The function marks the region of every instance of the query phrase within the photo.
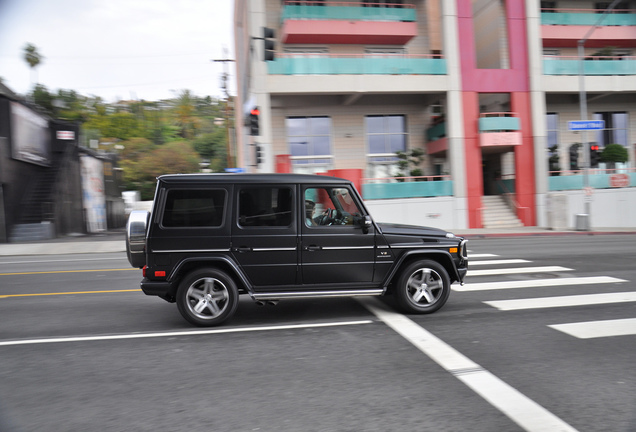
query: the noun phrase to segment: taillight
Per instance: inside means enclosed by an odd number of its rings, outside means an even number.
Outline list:
[[[146,267],[145,265],[142,269],[142,275],[145,279],[146,275],[147,265]]]

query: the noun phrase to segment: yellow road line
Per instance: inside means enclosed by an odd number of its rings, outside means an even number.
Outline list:
[[[71,292],[49,293],[40,293],[20,294],[0,295],[0,298],[20,297],[43,296],[65,295],[80,294],[85,294],[108,293],[133,292],[141,291],[141,289],[131,289],[127,290],[114,290],[92,291]]]
[[[124,269],[100,269],[78,270],[54,271],[25,272],[5,273],[0,273],[0,276],[21,275],[49,274],[64,273],[73,273],[94,272],[127,271],[139,271],[139,269],[133,268],[126,268]]]

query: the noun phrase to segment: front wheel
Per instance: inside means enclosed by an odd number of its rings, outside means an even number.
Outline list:
[[[215,269],[201,269],[191,273],[182,280],[177,291],[176,301],[179,311],[184,318],[191,323],[198,326],[215,326],[230,318],[234,313],[238,305],[238,289],[232,278],[222,271]]]
[[[450,293],[450,279],[446,270],[442,265],[434,261],[424,260],[414,262],[408,265],[403,271],[397,282],[395,289],[396,300],[400,308],[407,313],[416,313],[423,314],[432,313],[440,309],[446,302]]]

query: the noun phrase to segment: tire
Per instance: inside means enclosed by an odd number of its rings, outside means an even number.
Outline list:
[[[434,261],[426,260],[414,262],[408,265],[403,271],[397,282],[394,292],[398,306],[406,313],[428,314],[439,310],[446,302],[450,294],[450,278],[445,268],[440,264]]]
[[[233,279],[225,273],[216,269],[208,268],[194,271],[186,276],[181,282],[177,291],[176,300],[179,312],[189,322],[197,326],[207,327],[219,325],[233,315],[237,308],[239,295],[237,287]]]

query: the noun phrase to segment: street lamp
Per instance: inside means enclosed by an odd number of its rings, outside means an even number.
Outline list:
[[[608,12],[612,10],[621,0],[614,0],[601,15],[596,22],[588,31],[582,39],[578,40],[579,82],[580,92],[579,96],[580,112],[581,121],[587,121],[587,99],[585,87],[584,62],[584,44],[590,38],[592,34],[605,18]],[[586,221],[584,231],[590,231],[591,195],[587,192],[589,189],[589,179],[590,157],[589,147],[587,141],[587,131],[584,129],[581,136],[584,150],[584,189],[586,189],[584,207]]]

